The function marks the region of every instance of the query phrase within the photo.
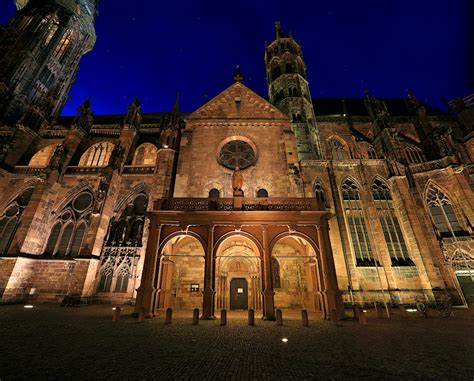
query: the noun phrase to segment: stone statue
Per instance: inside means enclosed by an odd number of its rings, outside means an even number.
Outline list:
[[[111,155],[109,163],[113,170],[119,169],[121,166],[123,154],[123,148],[119,142],[118,144],[116,144],[111,154]]]
[[[136,97],[131,104],[128,109],[128,112],[124,122],[136,128],[140,127],[142,117],[141,116],[141,112],[140,101],[138,97]]]
[[[237,191],[242,191],[243,181],[243,176],[238,165],[237,165],[233,173],[232,178],[232,187],[235,193]]]
[[[61,173],[61,169],[66,153],[64,147],[62,144],[58,144],[56,147],[54,152],[50,160],[49,167],[53,170],[57,170]]]

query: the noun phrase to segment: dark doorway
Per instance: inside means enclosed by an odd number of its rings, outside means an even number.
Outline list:
[[[241,309],[243,310],[248,309],[248,286],[246,278],[235,278],[231,280],[230,289],[230,310],[237,310]]]

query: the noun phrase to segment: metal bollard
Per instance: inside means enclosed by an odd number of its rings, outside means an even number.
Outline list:
[[[367,319],[365,313],[362,308],[358,307],[358,315],[359,323],[362,325],[366,325],[367,323]]]
[[[140,322],[144,322],[144,321],[146,317],[145,307],[144,309],[143,307],[140,309],[138,321]]]
[[[120,317],[121,309],[120,307],[115,307],[113,310],[113,322],[118,322]]]
[[[193,323],[191,324],[195,325],[198,325],[199,323],[199,309],[197,308],[196,307],[193,311]]]
[[[167,325],[172,323],[172,308],[169,308],[166,310],[165,323]]]
[[[355,305],[351,308],[353,308],[353,315],[355,321],[356,319],[357,321],[358,317],[359,306]]]
[[[281,309],[277,309],[276,311],[277,325],[278,326],[283,326],[283,318]]]
[[[227,311],[224,309],[222,309],[221,312],[221,320],[220,325],[222,326],[226,326],[227,324]]]
[[[301,312],[302,320],[302,324],[304,327],[308,327],[309,325],[308,313],[307,310],[303,309]]]
[[[401,317],[407,317],[407,313],[406,308],[404,305],[399,305],[399,312]]]
[[[253,309],[249,309],[248,312],[248,325],[253,326],[255,325],[255,316],[254,311]]]

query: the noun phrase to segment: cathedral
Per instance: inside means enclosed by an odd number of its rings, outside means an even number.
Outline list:
[[[394,307],[422,302],[431,305],[449,302],[462,307],[474,302],[474,95],[449,101],[449,114],[423,103],[409,90],[405,99],[380,99],[368,92],[360,98],[342,99],[312,98],[301,46],[276,23],[274,40],[265,47],[265,67],[269,93],[265,97],[248,88],[238,66],[227,88],[196,110],[181,111],[178,98],[170,112],[142,113],[137,97],[122,115],[94,115],[92,100],[85,100],[75,117],[60,117],[82,57],[95,47],[96,0],[16,0],[18,13],[0,31],[0,303],[38,302],[75,303],[127,303],[149,316],[168,308],[187,310],[199,308],[203,318],[211,318],[222,309],[239,310],[254,309],[270,320],[277,309],[308,310],[320,313],[324,318],[337,319],[344,317],[344,307],[380,304]]]

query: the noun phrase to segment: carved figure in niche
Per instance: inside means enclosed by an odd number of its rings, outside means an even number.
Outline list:
[[[93,210],[94,213],[100,213],[106,197],[109,187],[109,181],[106,175],[102,174],[101,177],[101,181],[99,185],[99,188],[96,193],[96,198]]]
[[[57,170],[61,172],[62,165],[65,157],[66,156],[66,152],[64,147],[63,144],[58,144],[56,147],[54,152],[50,160],[49,167],[53,170]]]
[[[118,144],[116,144],[111,154],[110,160],[109,163],[113,170],[115,170],[121,167],[123,155],[123,148],[119,142]]]
[[[243,176],[240,170],[239,166],[236,166],[232,176],[232,187],[235,193],[236,192],[240,192],[242,191],[243,181]]]

